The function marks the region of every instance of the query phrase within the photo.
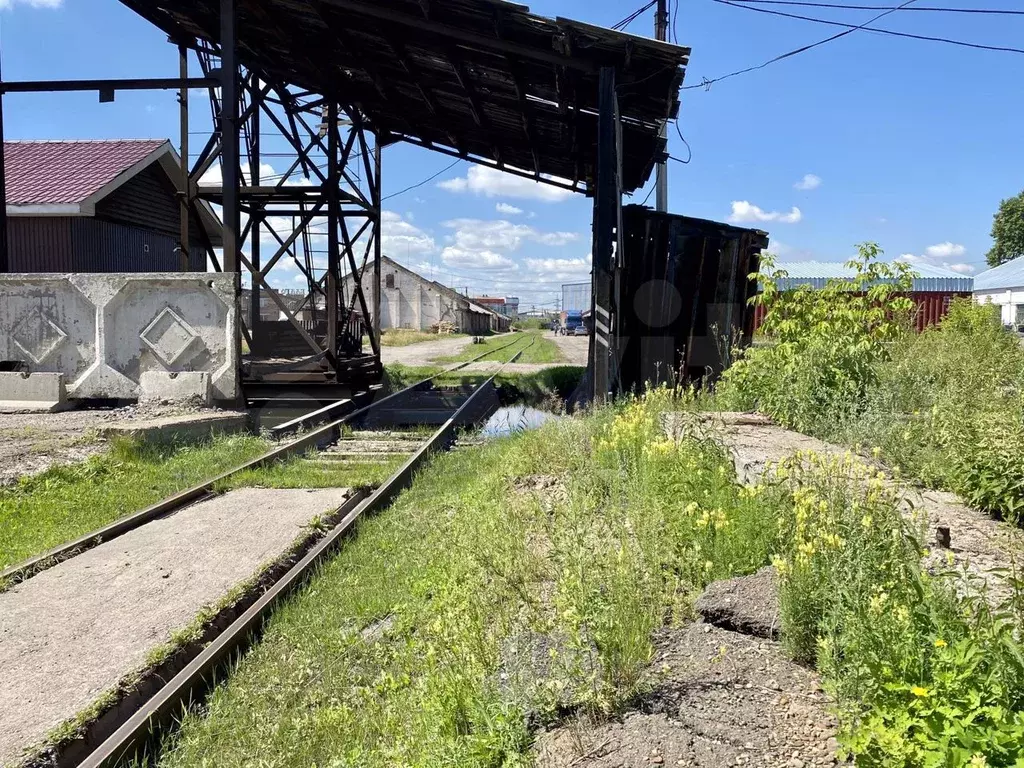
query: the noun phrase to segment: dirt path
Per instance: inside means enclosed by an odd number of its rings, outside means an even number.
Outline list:
[[[200,503],[99,546],[35,576],[0,595],[0,758],[0,765],[7,765],[26,749],[38,744],[53,728],[73,717],[128,675],[144,667],[148,652],[171,639],[171,633],[188,625],[204,606],[211,605],[286,551],[316,515],[337,509],[349,495],[347,488],[314,491],[243,489]]]
[[[652,691],[620,719],[602,723],[571,722],[539,736],[535,748],[536,768],[639,768],[647,766],[699,766],[706,768],[747,765],[753,768],[799,768],[836,765],[836,723],[828,712],[828,702],[814,674],[786,658],[779,644],[696,622],[683,628],[661,630],[655,640],[655,652],[647,677]]]
[[[899,489],[903,497],[906,514],[918,509],[926,515],[927,527],[924,545],[930,549],[922,564],[935,572],[966,569],[973,575],[980,577],[989,587],[991,601],[997,602],[1008,593],[1007,574],[1001,572],[1024,558],[1024,537],[1019,529],[993,519],[984,513],[969,507],[955,494],[912,487],[893,481],[890,476],[889,484]],[[849,449],[776,426],[763,416],[752,414],[723,414],[706,414],[704,419],[713,436],[733,453],[737,474],[744,482],[755,482],[769,465],[803,450],[822,454],[845,455]],[[939,527],[949,529],[950,548],[945,549],[938,545]]]
[[[570,365],[586,366],[588,362],[589,346],[590,337],[564,336],[552,336],[551,338],[559,348],[565,358],[565,364]]]
[[[426,366],[433,365],[436,358],[457,356],[466,347],[472,343],[472,336],[461,336],[460,337],[446,338],[403,346],[391,347],[386,346],[382,347],[382,361],[385,365],[392,364],[400,364],[410,366]]]
[[[222,410],[182,406],[143,406],[134,405],[120,408],[79,410],[42,414],[0,414],[0,486],[15,482],[21,477],[39,473],[52,466],[77,462],[105,451],[109,444],[102,434],[103,429],[124,425],[142,426],[155,420],[202,414],[225,414]]]

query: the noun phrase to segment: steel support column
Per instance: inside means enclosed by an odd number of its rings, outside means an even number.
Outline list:
[[[184,46],[179,46],[179,75],[183,82],[178,94],[180,125],[180,181],[182,188],[179,194],[180,238],[179,247],[181,251],[181,271],[188,272],[191,266],[190,219],[191,195],[189,128],[189,90],[187,83],[189,67],[188,60],[188,49]]]
[[[5,161],[4,136],[3,93],[0,90],[0,273],[7,273],[9,269],[9,263],[7,213]],[[2,72],[0,72],[0,84],[2,84]]]
[[[235,0],[221,0],[220,7],[221,19],[221,62],[220,79],[221,89],[219,127],[221,136],[221,150],[223,238],[223,257],[224,271],[239,274],[236,289],[240,295],[240,258],[239,151],[239,114],[238,73],[236,55],[236,15]]]
[[[614,309],[613,302],[615,262],[618,257],[616,245],[621,222],[621,185],[618,114],[614,67],[601,68],[599,84],[599,110],[597,173],[594,202],[592,315],[593,329],[590,358],[594,403],[605,403],[612,389],[611,364],[616,350]]]
[[[250,181],[253,187],[261,187],[261,105],[262,95],[254,78],[251,83],[252,103],[253,109],[250,123],[251,129],[249,136],[249,153]],[[258,207],[250,212],[251,228],[250,250],[253,268],[257,271],[261,270],[262,259],[261,248],[264,208]],[[250,304],[249,329],[252,337],[257,338],[261,336],[262,304],[261,282],[252,278],[250,282]]]
[[[341,319],[339,310],[340,290],[340,248],[341,220],[338,194],[340,177],[339,158],[340,145],[338,131],[339,114],[336,102],[331,101],[328,107],[326,117],[328,145],[328,162],[327,179],[322,187],[327,198],[328,214],[328,269],[326,282],[327,352],[330,359],[336,363],[338,348],[338,324]]]
[[[374,156],[375,176],[373,188],[374,196],[374,246],[373,291],[373,337],[376,341],[375,348],[379,351],[382,339],[381,334],[381,278],[382,256],[381,231],[382,211],[381,189],[382,151],[379,134],[375,134]]]

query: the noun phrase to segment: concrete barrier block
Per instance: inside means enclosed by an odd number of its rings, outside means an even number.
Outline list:
[[[62,373],[34,373],[0,372],[0,412],[24,411],[43,412],[51,412],[66,407],[67,401],[64,377]]]
[[[166,401],[173,402],[190,402],[206,404],[211,403],[212,381],[211,373],[205,372],[178,372],[146,371],[141,374],[140,381],[141,389],[140,402]]]
[[[0,360],[25,362],[33,372],[63,373],[70,398],[136,399],[142,396],[142,376],[146,373],[208,373],[213,399],[234,401],[239,395],[237,346],[238,319],[232,275],[200,273],[127,273],[123,274],[0,274]]]

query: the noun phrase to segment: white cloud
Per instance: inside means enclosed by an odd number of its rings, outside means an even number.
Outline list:
[[[519,208],[503,202],[496,203],[496,212],[507,215],[520,215],[524,212],[523,209]]]
[[[421,256],[436,253],[438,247],[433,237],[428,233],[407,221],[398,213],[391,211],[383,211],[381,215],[382,225],[382,236],[381,241],[382,251],[393,258],[405,258],[411,255]]]
[[[489,250],[516,251],[527,241],[542,245],[556,247],[577,241],[579,237],[578,233],[566,232],[544,232],[524,224],[515,224],[506,220],[483,220],[466,218],[446,221],[442,225],[455,231],[451,238],[456,247],[467,250]]]
[[[217,187],[222,185],[222,174],[220,164],[215,164],[208,169],[200,179],[199,185]],[[280,179],[281,173],[275,170],[271,165],[261,162],[259,166],[261,184],[265,186],[276,185]],[[300,169],[296,170],[283,185],[288,186],[313,186],[313,180],[304,178]],[[245,180],[252,180],[252,164],[246,163],[242,169]]]
[[[966,247],[960,244],[955,244],[949,241],[929,246],[925,250],[925,254],[929,257],[935,259],[944,259],[957,258],[963,256],[966,252]]]
[[[805,191],[814,190],[821,186],[822,180],[820,177],[814,174],[805,174],[801,180],[794,184],[794,188],[798,190]]]
[[[549,280],[584,281],[590,276],[592,259],[589,253],[586,257],[578,258],[550,258],[546,259],[528,258],[525,261],[527,269],[532,276]]]
[[[452,246],[448,246],[442,251],[441,258],[446,265],[458,268],[503,271],[512,270],[516,268],[515,262],[505,256],[489,250],[467,250]]]
[[[953,261],[965,255],[967,251],[966,246],[947,241],[926,247],[924,255],[917,255],[909,253],[901,254],[898,259],[912,265],[919,264],[939,267],[963,274],[971,274],[977,270],[973,265],[960,261]]]
[[[437,187],[451,192],[460,193],[469,192],[479,196],[492,197],[505,197],[540,200],[546,202],[560,202],[572,195],[570,191],[484,166],[474,165],[469,167],[466,176],[438,182]]]
[[[775,211],[767,212],[747,201],[732,201],[732,212],[728,220],[732,223],[745,223],[776,222],[789,224],[798,223],[803,218],[800,209],[794,206],[788,214]]]
[[[19,5],[27,5],[34,8],[44,8],[55,9],[63,6],[63,0],[0,0],[0,10],[7,10]]]

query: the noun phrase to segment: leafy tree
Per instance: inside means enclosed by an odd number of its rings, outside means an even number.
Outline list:
[[[994,216],[991,234],[994,244],[987,254],[986,260],[990,267],[994,267],[1018,257],[1024,256],[1024,191],[1015,196],[1001,201],[998,212]]]

